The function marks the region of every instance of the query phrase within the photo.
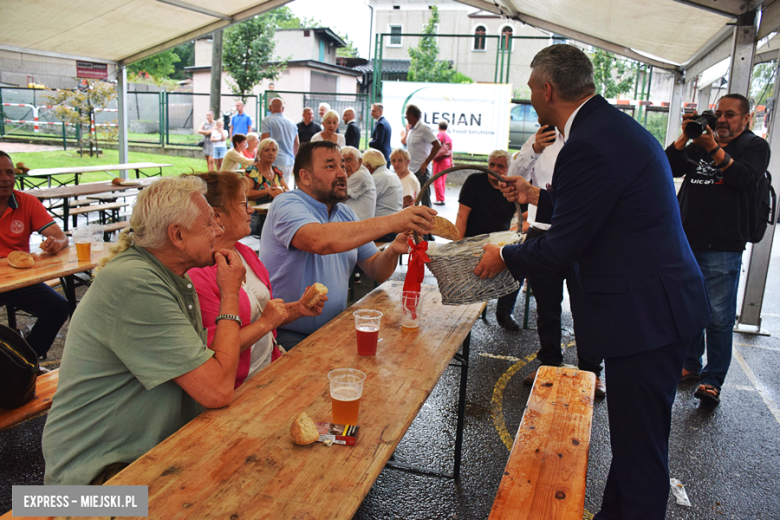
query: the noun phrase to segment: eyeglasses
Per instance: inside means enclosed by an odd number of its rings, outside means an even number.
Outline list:
[[[716,111],[714,114],[716,118],[721,119],[719,118],[724,117],[727,119],[732,119],[736,117],[740,117],[744,115],[745,114],[730,111],[726,112],[725,113]]]
[[[249,205],[249,203],[248,199],[245,198],[244,200],[237,203],[240,206],[244,208],[244,210],[248,209]]]

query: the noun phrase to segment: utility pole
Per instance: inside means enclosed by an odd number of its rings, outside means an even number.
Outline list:
[[[214,112],[215,120],[221,118],[221,94],[222,62],[223,32],[220,28],[212,33],[213,40],[212,51],[211,79],[210,98],[209,106]]]

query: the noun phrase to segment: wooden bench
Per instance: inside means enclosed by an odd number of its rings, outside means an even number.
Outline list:
[[[138,190],[129,190],[127,191],[117,192],[113,192],[105,194],[97,194],[88,196],[87,198],[94,202],[94,201],[109,202],[114,202],[120,198],[125,199],[126,197],[137,196],[139,192]]]
[[[488,520],[505,520],[512,519],[579,520],[583,519],[586,480],[595,388],[595,377],[594,373],[573,369],[542,366],[538,371],[509,459]]]
[[[86,205],[70,209],[69,214],[72,219],[72,225],[76,228],[78,215],[87,214],[96,212],[100,212],[100,222],[104,224],[108,223],[110,212],[112,220],[116,221],[119,217],[119,210],[130,205],[129,203],[121,202],[114,202],[112,203]]]
[[[108,234],[120,230],[124,229],[130,226],[129,221],[121,221],[117,222],[114,222],[103,225],[104,227],[104,234]],[[72,236],[72,230],[63,232],[68,236]]]
[[[59,371],[58,369],[38,376],[36,382],[36,395],[31,401],[20,407],[12,409],[0,409],[0,431],[14,426],[49,409],[52,403],[52,398],[58,386]]]

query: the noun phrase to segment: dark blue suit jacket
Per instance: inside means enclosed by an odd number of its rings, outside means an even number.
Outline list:
[[[381,116],[376,122],[372,132],[372,136],[368,146],[382,152],[388,162],[388,166],[390,165],[391,143],[390,145],[392,131],[391,126],[384,116]]]
[[[663,150],[655,138],[630,117],[611,106],[601,96],[594,96],[582,106],[574,120],[567,141],[557,157],[551,191],[541,193],[552,201],[551,227],[547,235],[518,246],[507,246],[502,251],[508,269],[517,280],[531,274],[560,271],[571,265],[574,278],[569,281],[576,338],[581,354],[595,359],[628,355],[665,346],[700,333],[710,322],[709,305],[702,277],[683,230],[670,167]]]

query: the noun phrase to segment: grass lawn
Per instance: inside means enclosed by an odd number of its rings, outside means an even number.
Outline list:
[[[105,150],[99,158],[81,157],[74,151],[67,151],[55,151],[16,153],[12,155],[14,163],[23,162],[28,168],[49,168],[91,166],[105,164],[119,164],[118,150]],[[163,169],[163,176],[176,175],[181,173],[200,172],[206,171],[206,164],[205,159],[193,159],[167,155],[129,152],[128,157],[128,162],[150,162],[164,164],[170,163],[174,165]],[[83,183],[109,180],[116,176],[106,172],[96,172],[81,175],[79,182]]]

